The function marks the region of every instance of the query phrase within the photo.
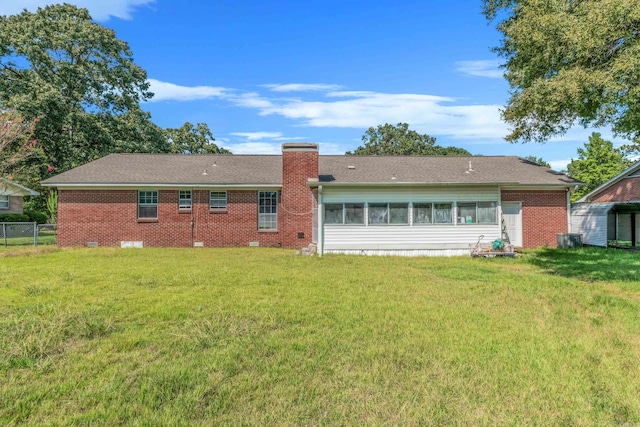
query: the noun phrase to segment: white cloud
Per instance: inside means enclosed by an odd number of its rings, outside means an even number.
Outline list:
[[[463,74],[474,76],[492,78],[503,78],[503,71],[498,67],[501,65],[501,61],[497,60],[476,60],[474,61],[461,61],[456,63],[456,71]]]
[[[322,91],[326,91],[337,90],[341,88],[341,85],[327,84],[314,84],[292,83],[287,84],[266,84],[261,86],[268,88],[272,91],[277,92],[299,92]]]
[[[148,79],[150,86],[150,90],[154,93],[154,97],[148,102],[153,102],[170,100],[177,101],[189,101],[206,99],[220,97],[226,93],[227,89],[222,87],[206,86],[182,86],[153,79]]]
[[[500,120],[499,105],[448,105],[456,100],[448,97],[420,94],[393,94],[364,91],[341,91],[327,93],[325,97],[318,100],[308,100],[300,98],[288,99],[268,98],[255,93],[249,93],[225,97],[231,102],[239,106],[257,109],[260,115],[277,115],[290,119],[300,121],[302,126],[337,128],[366,128],[380,124],[405,122],[410,124],[413,129],[434,135],[445,135],[453,138],[468,139],[501,139],[507,134],[507,126]]]
[[[128,20],[132,19],[132,14],[138,7],[150,4],[155,2],[155,0],[66,0],[66,2],[82,8],[87,8],[95,21],[107,21],[111,16]],[[47,0],[5,0],[0,2],[0,15],[11,15],[20,13],[25,9],[34,12],[40,7],[62,2]]]
[[[234,154],[281,154],[281,143],[257,142],[244,142],[242,143],[233,143],[224,145],[224,148],[228,149]]]
[[[280,132],[267,132],[264,131],[260,132],[235,132],[231,133],[231,135],[243,137],[250,141],[255,141],[265,139],[272,139],[270,140],[281,138],[283,134]]]
[[[564,159],[560,160],[551,161],[547,162],[551,165],[551,169],[558,171],[566,170],[568,165],[571,161],[571,159]]]

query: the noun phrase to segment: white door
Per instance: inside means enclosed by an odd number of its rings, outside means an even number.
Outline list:
[[[512,245],[520,247],[522,246],[522,206],[521,202],[502,202],[502,224],[503,230],[507,235],[509,240]]]

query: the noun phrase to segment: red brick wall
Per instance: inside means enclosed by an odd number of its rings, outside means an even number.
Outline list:
[[[281,208],[279,218],[282,234],[283,246],[291,248],[301,248],[309,245],[312,241],[312,209],[318,205],[311,189],[307,184],[309,178],[318,178],[318,154],[317,147],[308,151],[288,151],[285,144],[282,161],[283,167],[283,184],[281,196]],[[305,233],[303,238],[298,237],[298,233]]]
[[[58,231],[58,244],[65,247],[72,246],[86,246],[88,242],[97,242],[101,246],[120,246],[121,241],[143,241],[144,247],[190,247],[192,243],[192,228],[194,242],[204,242],[204,247],[217,247],[248,246],[249,242],[257,241],[262,246],[284,246],[281,231],[263,232],[257,230],[257,190],[228,191],[227,211],[209,211],[209,190],[194,190],[192,211],[178,211],[178,190],[160,190],[158,196],[158,221],[146,222],[137,220],[137,190],[59,190]],[[281,204],[277,207],[281,210]]]
[[[640,200],[640,177],[632,177],[630,178],[626,178],[613,185],[591,198],[591,201],[596,202],[623,202]]]
[[[317,197],[307,183],[309,178],[318,179],[318,151],[316,144],[294,143],[283,145],[282,189],[278,199],[278,230],[258,231],[258,190],[235,190],[227,192],[227,209],[223,211],[209,211],[209,190],[192,190],[192,211],[182,211],[178,210],[178,190],[159,190],[158,195],[158,220],[137,220],[137,190],[59,190],[58,241],[59,246],[86,246],[88,242],[96,242],[101,246],[120,246],[122,241],[142,241],[144,246],[173,247],[190,247],[195,242],[203,242],[205,247],[223,247],[246,246],[251,242],[259,242],[259,246],[269,246],[300,249],[312,242],[312,209],[317,206]]]
[[[501,195],[501,201],[522,202],[523,247],[528,248],[535,248],[541,246],[557,247],[557,233],[564,233],[568,232],[567,221],[567,206],[566,191],[548,190],[522,191],[502,190]]]

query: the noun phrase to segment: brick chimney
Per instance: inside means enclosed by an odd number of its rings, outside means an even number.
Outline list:
[[[318,145],[313,143],[287,143],[282,145],[282,180],[281,207],[281,230],[283,247],[300,249],[312,243],[312,233],[313,229],[312,218],[312,210],[317,207],[317,201],[314,192],[307,182],[318,180]]]

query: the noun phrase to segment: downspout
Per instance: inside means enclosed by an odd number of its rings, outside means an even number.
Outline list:
[[[323,204],[322,185],[318,185],[318,216],[317,214],[318,221],[318,243],[317,252],[319,257],[322,257],[323,252],[324,240],[323,214]]]
[[[571,215],[571,188],[567,188],[566,196],[567,212],[567,232],[570,233],[572,232]]]

